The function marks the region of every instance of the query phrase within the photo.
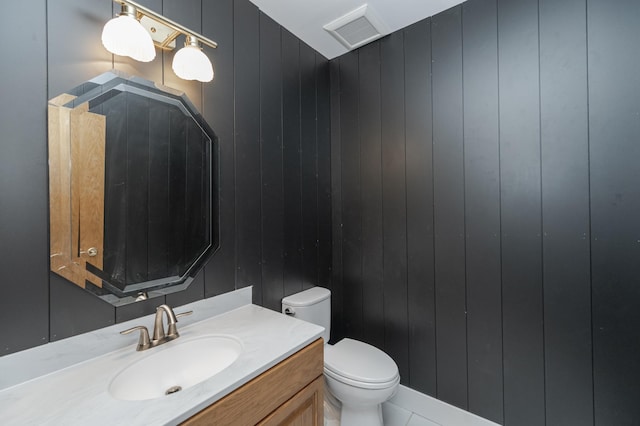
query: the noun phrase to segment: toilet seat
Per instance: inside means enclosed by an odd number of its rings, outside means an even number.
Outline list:
[[[326,345],[324,355],[324,371],[326,375],[345,384],[364,389],[383,389],[396,385],[399,380],[398,368],[394,361],[385,353],[379,349],[366,343],[346,338],[333,345]]]
[[[399,383],[400,377],[398,376],[390,382],[376,383],[370,383],[359,381],[353,380],[340,375],[336,374],[325,368],[324,371],[325,377],[328,379],[333,379],[339,382],[356,388],[368,390],[377,390],[386,389],[394,386]]]

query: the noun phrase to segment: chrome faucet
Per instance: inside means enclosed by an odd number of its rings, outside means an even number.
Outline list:
[[[150,339],[148,329],[144,326],[137,326],[120,332],[120,334],[128,334],[137,330],[141,331],[136,351],[143,351],[163,344],[179,337],[177,329],[177,318],[192,314],[193,310],[177,314],[167,305],[163,304],[156,308],[156,313],[154,323],[153,339]],[[167,318],[168,332],[165,334],[163,322],[163,317],[166,313]]]

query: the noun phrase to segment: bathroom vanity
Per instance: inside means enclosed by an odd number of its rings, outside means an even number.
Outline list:
[[[320,426],[323,422],[323,340],[319,339],[240,388],[184,422],[184,426],[217,425],[277,425],[281,424],[305,426]]]
[[[193,315],[179,319],[179,338],[161,346],[140,352],[136,351],[137,335],[121,336],[120,331],[138,325],[151,326],[154,316],[148,316],[0,358],[0,411],[3,425],[48,424],[83,425],[111,425],[116,424],[139,425],[224,425],[281,424],[322,425],[323,359],[322,328],[251,304],[251,289],[243,289],[224,295],[175,308],[176,313],[193,310]],[[196,356],[199,351],[178,349],[209,339],[232,340],[240,343],[238,357],[229,365],[209,377],[201,377],[175,393],[164,395],[164,388],[177,377],[193,375],[188,369],[203,359],[192,361],[182,356]],[[126,394],[115,393],[113,387],[120,376],[128,378]],[[146,394],[153,386],[159,386],[160,396]],[[217,363],[220,357],[214,353],[206,362]],[[172,356],[162,361],[163,352]],[[137,369],[143,372],[139,377],[135,375]]]

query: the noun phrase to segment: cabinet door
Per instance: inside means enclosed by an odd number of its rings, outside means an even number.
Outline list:
[[[324,378],[321,376],[316,379],[259,423],[260,426],[278,426],[282,425],[291,426],[323,426],[323,400]]]
[[[320,382],[314,386],[319,386],[319,397],[317,401],[311,400],[312,404],[318,405],[322,416],[323,398],[322,388],[323,360],[323,354],[324,346],[321,338],[312,343],[233,392],[185,421],[181,426],[252,426],[269,418],[294,399],[300,395],[320,378]],[[306,423],[283,423],[286,424],[301,424],[322,426],[322,422],[310,422]],[[282,422],[296,409],[291,407],[291,412],[282,418]],[[299,405],[303,405],[304,399],[300,399]],[[277,422],[268,424],[281,424]]]

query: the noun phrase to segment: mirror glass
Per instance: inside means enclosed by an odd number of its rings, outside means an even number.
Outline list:
[[[217,192],[214,186],[217,154],[217,137],[184,93],[135,77],[131,77],[113,71],[97,77],[49,101],[50,241],[51,270],[77,285],[116,305],[185,289],[217,246]]]

